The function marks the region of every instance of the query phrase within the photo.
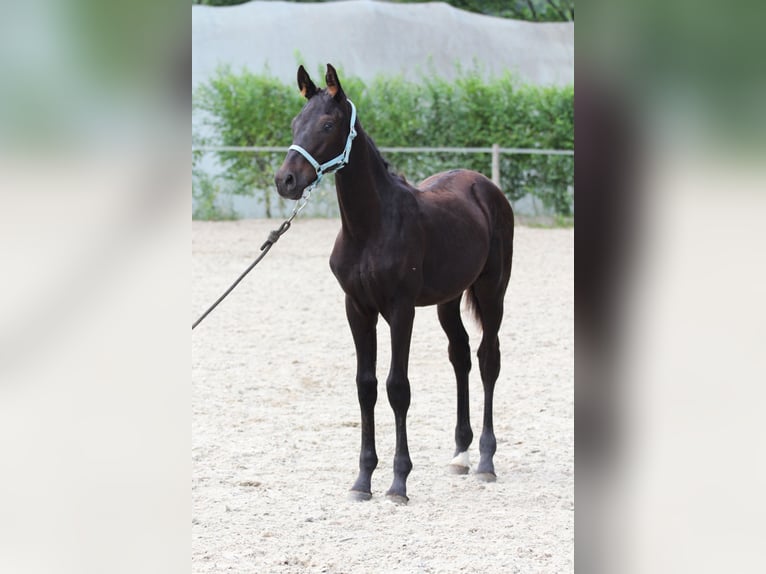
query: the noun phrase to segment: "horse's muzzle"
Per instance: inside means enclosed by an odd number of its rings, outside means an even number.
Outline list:
[[[289,199],[297,199],[301,196],[303,189],[298,190],[296,177],[294,173],[281,167],[276,174],[274,179],[279,195]]]
[[[291,172],[281,169],[274,175],[274,182],[277,187],[277,192],[283,197],[288,197],[294,193],[295,189],[295,177]]]
[[[297,152],[291,151],[288,156],[297,156],[297,157],[288,157],[276,173],[274,179],[279,195],[285,198],[295,200],[300,199],[306,189],[316,178],[315,170],[305,162],[305,167],[298,160]]]

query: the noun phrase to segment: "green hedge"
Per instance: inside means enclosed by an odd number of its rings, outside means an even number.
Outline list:
[[[418,83],[406,81],[400,77],[379,77],[368,83],[340,73],[345,92],[356,104],[360,121],[379,146],[488,147],[495,143],[505,147],[574,150],[574,88],[519,86],[509,75],[485,81],[477,71],[462,72],[454,82],[431,76]],[[194,133],[194,143],[233,146],[289,146],[291,142],[290,123],[304,103],[295,86],[285,85],[267,74],[235,73],[228,68],[221,68],[214,77],[195,91],[193,101],[198,121],[210,135],[206,138]],[[530,192],[558,214],[571,215],[574,166],[573,156],[516,155],[501,154],[501,186],[512,202]],[[277,200],[271,192],[273,175],[284,157],[284,152],[273,154],[250,154],[235,152],[215,152],[224,168],[222,186],[210,185],[206,175],[194,169],[195,197],[199,201],[210,189],[251,196],[256,189],[270,190],[262,198],[270,214],[270,203]],[[466,167],[490,175],[491,159],[489,154],[414,154],[389,153],[386,158],[411,181],[416,182],[436,172],[457,167]],[[323,71],[314,73],[315,81],[323,77]]]

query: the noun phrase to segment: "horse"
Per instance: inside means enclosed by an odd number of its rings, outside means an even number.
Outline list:
[[[345,293],[345,309],[356,352],[356,385],[361,414],[361,443],[358,475],[348,495],[353,500],[368,500],[372,497],[371,480],[378,461],[375,444],[374,408],[377,400],[376,335],[378,316],[382,316],[390,328],[391,362],[385,386],[395,420],[394,478],[386,496],[395,503],[407,504],[406,480],[412,468],[407,439],[406,419],[411,397],[408,364],[415,307],[437,305],[438,321],[448,337],[448,356],[454,370],[457,384],[456,450],[448,467],[453,473],[466,474],[471,470],[468,449],[473,437],[469,414],[469,372],[472,366],[469,339],[460,316],[462,293],[483,331],[477,354],[484,393],[483,425],[480,440],[480,460],[473,473],[482,481],[496,481],[493,457],[497,449],[493,426],[493,393],[500,369],[499,330],[503,316],[505,294],[510,279],[513,253],[514,215],[508,199],[492,181],[476,172],[458,168],[431,176],[415,187],[393,171],[356,117],[356,107],[343,91],[334,66],[326,65],[326,89],[317,88],[302,65],[298,70],[296,83],[307,103],[292,121],[293,143],[275,177],[276,190],[284,198],[298,200],[313,189],[325,173],[334,173],[341,224],[330,259],[330,268]]]

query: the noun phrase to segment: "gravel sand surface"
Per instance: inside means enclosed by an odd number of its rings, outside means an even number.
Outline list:
[[[373,499],[367,502],[348,502],[346,493],[356,477],[360,436],[353,343],[345,317],[343,294],[327,264],[340,220],[299,219],[254,271],[192,334],[192,572],[291,573],[572,572],[574,543],[573,412],[573,230],[517,227],[513,269],[500,336],[502,367],[495,394],[496,483],[480,483],[473,475],[455,476],[446,471],[454,450],[455,382],[435,307],[417,308],[409,368],[413,396],[408,418],[409,445],[414,467],[408,481],[409,505],[397,507],[383,496],[392,479],[394,437],[393,416],[384,391],[390,353],[387,324],[379,321],[377,447],[380,463],[373,477]],[[247,220],[232,222],[193,222],[192,321],[251,263],[268,232],[280,224],[273,220]],[[469,452],[477,463],[483,393],[476,360],[471,375],[471,416],[475,437]],[[480,331],[471,317],[463,313],[475,357]]]

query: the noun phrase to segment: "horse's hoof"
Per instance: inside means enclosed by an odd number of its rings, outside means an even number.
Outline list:
[[[469,473],[470,467],[457,464],[449,464],[448,469],[449,473],[455,475],[465,475]]]
[[[366,501],[370,500],[372,497],[372,493],[355,490],[350,490],[347,498],[351,501],[355,501],[359,502]]]
[[[391,502],[397,505],[407,505],[409,499],[406,495],[402,495],[393,493],[387,493],[386,498]]]
[[[478,472],[474,474],[478,481],[487,482],[496,482],[497,478],[495,473],[489,472]]]
[[[468,473],[470,469],[470,460],[469,455],[467,451],[463,451],[455,455],[449,464],[451,474],[463,475]]]

